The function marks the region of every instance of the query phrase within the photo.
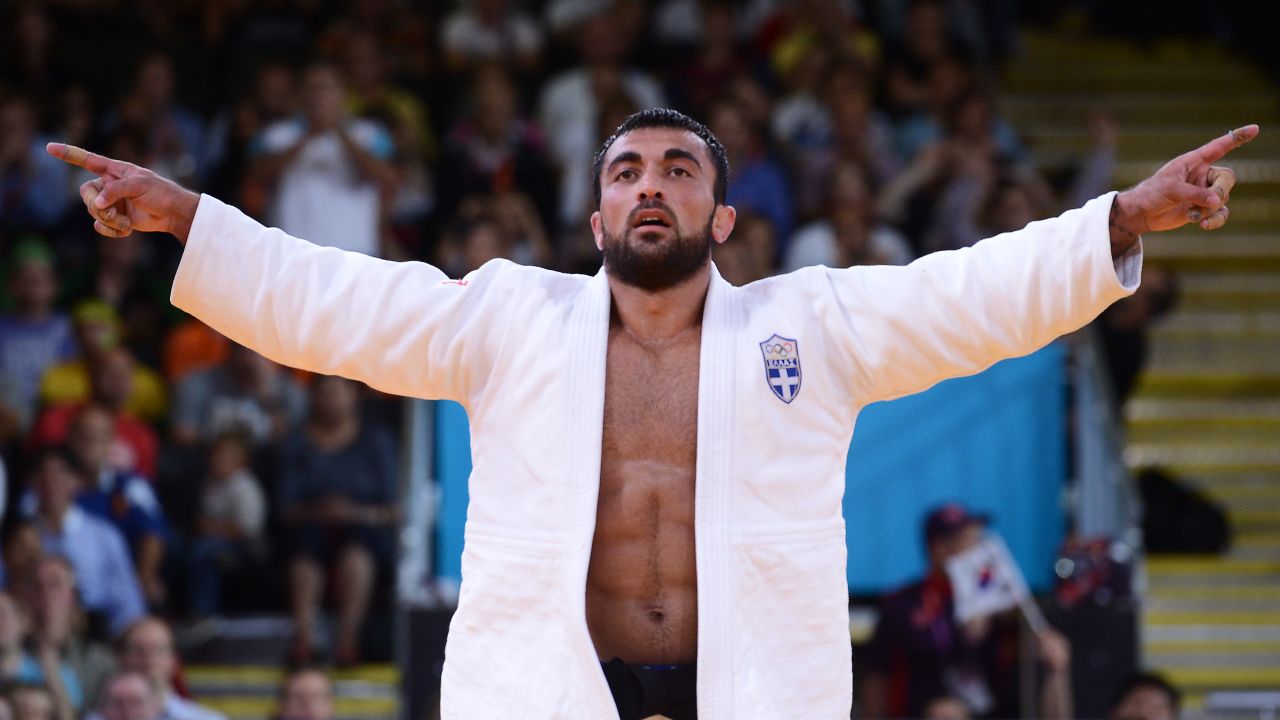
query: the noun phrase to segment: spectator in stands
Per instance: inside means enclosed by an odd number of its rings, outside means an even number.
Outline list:
[[[550,151],[562,174],[559,222],[566,227],[580,228],[594,207],[591,197],[591,160],[603,137],[597,130],[604,104],[616,96],[623,96],[637,109],[665,105],[665,100],[661,85],[647,73],[625,63],[630,49],[613,8],[597,9],[582,21],[576,32],[579,64],[552,77],[543,84],[538,103],[538,124],[548,135]],[[616,124],[608,126],[610,133]]]
[[[385,431],[361,420],[359,387],[351,381],[336,377],[321,377],[313,384],[310,415],[306,424],[283,442],[279,483],[279,509],[287,528],[290,545],[290,593],[296,633],[292,654],[296,661],[309,661],[314,654],[313,629],[326,576],[333,578],[338,618],[333,651],[335,662],[345,666],[358,661],[360,634],[378,569],[389,567],[392,560],[392,528],[398,520],[396,504],[396,461],[393,442]]]
[[[64,314],[54,308],[58,282],[54,270],[53,254],[42,242],[27,240],[17,244],[12,253],[7,286],[13,308],[0,313],[0,445],[4,444],[17,433],[26,429],[34,419],[39,397],[40,380],[47,369],[75,356],[75,344],[70,322]]]
[[[89,403],[83,407],[72,423],[68,440],[69,451],[87,480],[76,495],[77,506],[94,516],[110,522],[123,536],[128,544],[142,589],[148,602],[157,608],[165,603],[167,592],[161,575],[168,532],[165,515],[148,481],[137,474],[119,471],[110,454],[116,446],[115,420],[109,410]]]
[[[769,220],[763,216],[748,214],[738,214],[734,230],[729,240],[713,247],[713,258],[721,275],[734,285],[741,286],[768,277],[774,273],[777,248],[775,232]]]
[[[445,18],[441,26],[440,42],[446,66],[453,72],[473,69],[480,64],[496,61],[528,73],[536,70],[540,65],[544,39],[541,28],[532,18],[506,0],[463,0],[453,12]]]
[[[786,272],[814,265],[833,267],[883,264],[904,265],[914,258],[905,239],[892,227],[877,220],[873,197],[865,167],[853,162],[843,162],[833,170],[828,191],[825,216],[798,229],[785,251],[783,268]]]
[[[214,616],[219,609],[222,576],[261,556],[266,542],[264,535],[267,508],[265,496],[249,465],[252,442],[243,432],[229,431],[216,436],[209,452],[209,471],[202,488],[199,509],[187,572],[191,613],[198,619]]]
[[[280,684],[277,698],[278,706],[276,716],[277,720],[333,720],[335,716],[335,703],[333,685],[328,676],[319,670],[311,668],[300,668],[286,673]]]
[[[992,717],[1015,717],[1018,711],[1014,669],[1017,635],[999,616],[979,616],[959,625],[955,619],[951,584],[945,568],[948,560],[976,546],[983,537],[987,517],[970,514],[963,506],[949,503],[928,514],[923,532],[931,566],[925,578],[889,595],[881,605],[880,618],[867,652],[861,700],[864,717],[889,718],[921,718],[930,700],[946,696],[962,700],[971,714]],[[1045,669],[1041,717],[1068,720],[1071,716],[1069,681],[1070,650],[1065,638],[1050,628],[1037,637],[1038,653]]]
[[[1155,673],[1139,673],[1127,679],[1116,696],[1108,716],[1109,720],[1176,720],[1180,715],[1181,693],[1160,675]]]
[[[543,134],[535,125],[520,116],[516,89],[506,70],[497,65],[486,65],[476,70],[470,88],[469,113],[450,131],[440,168],[440,210],[448,217],[454,217],[463,198],[475,194],[500,194],[515,193],[523,189],[534,202],[542,224],[554,222],[556,203],[555,179]]]
[[[303,115],[299,118],[277,122],[266,128],[257,142],[258,153],[253,170],[257,180],[273,190],[274,197],[268,216],[270,223],[295,236],[308,238],[312,242],[376,256],[381,255],[380,223],[382,194],[391,192],[396,177],[389,163],[393,150],[389,134],[380,124],[350,116],[345,108],[345,86],[338,67],[314,61],[303,74]]]
[[[83,693],[85,707],[95,707],[106,679],[115,669],[114,659],[109,649],[87,636],[77,597],[76,579],[71,563],[62,556],[45,554],[36,562],[31,582],[25,585],[23,604],[30,619],[30,636],[32,645],[37,648],[54,647],[64,663],[71,667]]]
[[[69,174],[66,169],[49,164],[50,157],[43,150],[47,138],[39,136],[38,109],[23,95],[12,95],[0,100],[0,227],[33,229],[51,227],[61,218],[73,196],[68,191]]]
[[[180,696],[175,690],[174,683],[178,670],[178,658],[175,651],[173,634],[167,622],[153,616],[147,616],[137,621],[126,630],[119,643],[119,664],[123,671],[140,674],[148,680],[151,687],[161,700],[162,711],[161,716],[166,720],[226,720],[224,715]]]
[[[302,418],[306,403],[305,393],[292,378],[271,361],[242,346],[233,344],[226,364],[191,373],[180,382],[176,390],[172,422],[172,440],[181,445],[191,445],[200,441],[209,441],[221,432],[238,428],[248,433],[257,447],[279,439]]]
[[[266,61],[254,69],[251,89],[230,107],[223,108],[211,121],[206,144],[206,164],[209,169],[209,178],[206,187],[210,194],[236,203],[256,218],[265,216],[266,200],[264,191],[251,180],[249,163],[253,141],[264,128],[276,122],[286,120],[296,112],[298,104],[297,82],[292,68],[286,62]]]
[[[60,448],[44,450],[36,457],[32,469],[32,484],[36,499],[34,521],[41,534],[45,552],[66,556],[73,568],[81,599],[88,612],[102,614],[109,634],[116,635],[145,612],[145,603],[124,538],[109,522],[87,512],[74,503],[79,490],[90,482],[70,453]]]
[[[97,713],[89,716],[88,720],[162,720],[166,718],[164,704],[159,693],[146,676],[141,672],[125,670],[117,673],[108,680]]]
[[[58,714],[57,707],[53,694],[47,686],[41,684],[25,683],[20,683],[8,689],[8,696],[13,706],[14,720],[63,720]]]
[[[145,56],[136,68],[131,89],[104,120],[104,130],[109,136],[124,128],[136,134],[142,141],[140,164],[153,169],[158,173],[189,186],[199,186],[203,178],[205,156],[204,143],[204,124],[197,113],[180,105],[177,101],[175,92],[177,84],[176,72],[172,59],[164,52],[154,52]]]
[[[127,411],[127,403],[132,394],[136,363],[126,349],[117,347],[106,351],[90,368],[90,398],[88,402],[63,404],[45,409],[38,418],[28,438],[27,448],[31,450],[65,444],[75,419],[91,404],[114,417],[115,441],[107,458],[111,468],[120,472],[136,472],[147,478],[154,478],[157,465],[158,440],[152,427]]]
[[[747,48],[740,47],[733,4],[724,0],[712,0],[697,3],[693,10],[700,14],[701,37],[691,58],[677,64],[669,74],[669,94],[674,105],[690,116],[704,120],[710,118],[710,106],[713,99],[722,96],[734,77],[752,72],[751,56]],[[660,13],[654,22],[661,23],[665,20]],[[678,23],[671,22],[673,30]]]
[[[73,312],[72,320],[80,355],[73,359],[50,367],[43,375],[40,386],[41,401],[49,406],[82,402],[90,398],[92,392],[91,379],[94,367],[104,362],[110,351],[122,345],[122,328],[119,316],[114,308],[100,300],[89,300],[79,304]],[[156,422],[163,418],[167,410],[167,398],[163,381],[155,371],[135,362],[132,369],[131,391],[124,408],[144,421]]]
[[[742,212],[750,212],[767,217],[779,237],[788,237],[792,227],[793,213],[790,185],[781,163],[768,152],[763,129],[749,124],[746,114],[734,102],[725,100],[714,104],[708,117],[710,128],[725,148],[733,174],[726,202]]]
[[[73,669],[60,658],[56,648],[47,644],[34,644],[35,653],[28,652],[24,647],[28,623],[23,611],[9,594],[0,592],[0,682],[7,684],[21,683],[46,685],[50,691],[60,720],[73,720],[83,707],[84,697]]]

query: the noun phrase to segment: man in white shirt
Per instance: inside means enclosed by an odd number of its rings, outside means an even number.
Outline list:
[[[1258,134],[1257,126],[1243,127],[1175,159],[1137,187],[955,253],[938,253],[905,267],[810,268],[734,289],[710,263],[711,245],[729,239],[737,212],[725,203],[728,171],[724,148],[703,125],[672,110],[649,110],[629,117],[597,153],[594,165],[596,206],[589,222],[605,267],[592,279],[494,261],[458,281],[424,264],[396,264],[328,250],[264,227],[209,196],[200,197],[142,168],[54,144],[49,152],[102,176],[81,187],[97,231],[114,237],[137,230],[166,230],[186,242],[173,301],[229,336],[287,364],[360,379],[388,392],[463,401],[471,417],[473,463],[460,603],[451,623],[442,686],[442,712],[449,717],[624,717],[779,718],[848,716],[851,696],[842,500],[849,436],[861,408],[1034,350],[1088,321],[1138,286],[1143,234],[1196,222],[1206,231],[1224,225],[1234,173],[1211,164]]]
[[[291,232],[313,239],[316,243],[376,256],[381,254],[380,234],[381,194],[394,186],[395,174],[388,162],[393,151],[389,132],[374,122],[348,117],[344,108],[344,83],[335,65],[318,63],[307,68],[303,79],[304,115],[299,118],[277,122],[265,128],[256,143],[257,157],[254,168],[259,177],[276,189],[270,212],[270,223]]]

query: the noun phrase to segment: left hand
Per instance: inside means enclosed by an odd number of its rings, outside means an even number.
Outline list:
[[[1111,221],[1113,240],[1118,232],[1130,234],[1135,238],[1143,233],[1175,229],[1189,222],[1196,222],[1203,230],[1213,230],[1223,226],[1229,217],[1227,205],[1236,174],[1229,168],[1212,165],[1235,149],[1255,138],[1259,132],[1259,126],[1251,124],[1231,131],[1203,145],[1168,162],[1154,174],[1136,186],[1119,194],[1114,203]]]

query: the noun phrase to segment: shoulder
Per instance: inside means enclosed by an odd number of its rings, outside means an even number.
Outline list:
[[[295,119],[287,119],[274,122],[263,129],[259,138],[259,146],[262,151],[267,153],[276,152],[286,148],[294,143],[302,136],[304,129],[302,121]]]

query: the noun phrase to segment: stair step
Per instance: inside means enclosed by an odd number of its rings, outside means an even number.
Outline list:
[[[340,697],[335,700],[335,716],[347,720],[392,720],[399,716],[400,706],[398,698],[354,698]],[[253,720],[273,717],[278,703],[275,697],[238,697],[234,698],[214,698],[202,699],[201,703],[225,715],[232,720]]]
[[[1146,565],[1148,573],[1153,577],[1157,575],[1188,575],[1203,576],[1226,575],[1248,575],[1273,576],[1280,581],[1280,561],[1235,560],[1228,557],[1196,555],[1181,555],[1179,556],[1162,556],[1150,558]]]
[[[1207,651],[1195,653],[1178,653],[1174,654],[1154,653],[1144,648],[1144,661],[1151,665],[1162,669],[1181,668],[1227,668],[1238,669],[1280,666],[1280,648],[1264,652],[1255,652],[1226,654]]]
[[[1142,632],[1145,643],[1237,643],[1280,642],[1280,627],[1268,626],[1226,625],[1196,625],[1192,624],[1158,625],[1146,624]]]
[[[1131,443],[1192,443],[1230,445],[1234,444],[1275,443],[1280,436],[1280,419],[1243,418],[1196,421],[1191,420],[1135,423],[1130,426],[1128,438]]]
[[[1126,464],[1132,468],[1159,466],[1163,467],[1175,465],[1187,468],[1216,469],[1231,467],[1242,469],[1251,468],[1269,470],[1280,468],[1280,448],[1273,442],[1236,446],[1144,443],[1130,444],[1123,453]]]
[[[1270,689],[1280,687],[1280,667],[1254,667],[1226,668],[1204,667],[1175,667],[1162,671],[1167,679],[1179,688],[1193,688],[1210,690],[1223,688],[1242,689]]]
[[[1211,398],[1186,400],[1178,399],[1137,398],[1129,402],[1124,410],[1129,427],[1150,425],[1160,423],[1254,420],[1269,422],[1280,422],[1280,399],[1227,399]]]

